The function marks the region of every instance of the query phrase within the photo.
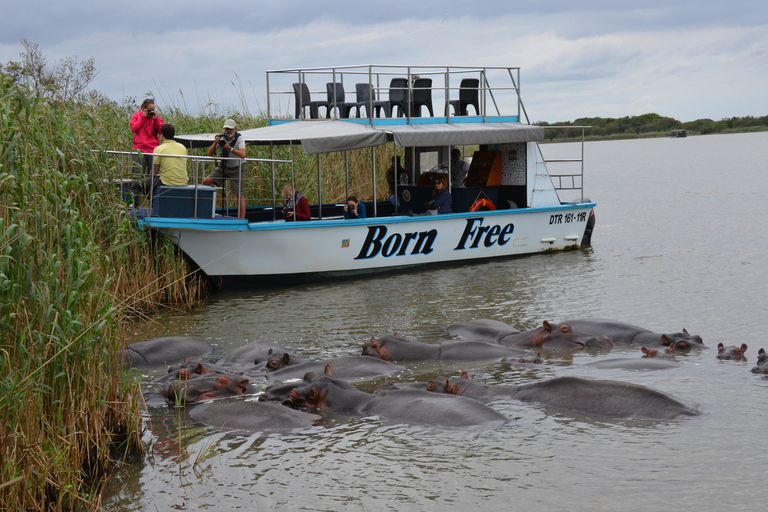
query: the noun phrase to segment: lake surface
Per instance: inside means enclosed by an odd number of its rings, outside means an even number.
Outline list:
[[[768,501],[767,464],[760,445],[768,420],[768,379],[750,372],[760,347],[768,348],[768,239],[768,133],[586,143],[585,195],[598,203],[592,248],[327,284],[214,295],[207,306],[191,314],[160,318],[135,332],[135,341],[165,336],[200,336],[217,347],[210,361],[239,346],[259,339],[280,343],[311,360],[361,352],[359,346],[371,337],[394,333],[423,342],[444,342],[443,328],[453,322],[490,317],[524,329],[577,317],[611,317],[661,332],[687,331],[701,335],[709,350],[679,356],[680,368],[657,371],[602,370],[583,366],[590,361],[620,357],[641,357],[638,349],[615,347],[610,353],[549,356],[543,369],[521,372],[499,362],[418,365],[396,378],[407,382],[472,370],[482,382],[516,384],[565,375],[621,380],[646,385],[671,394],[703,411],[702,416],[658,423],[598,420],[569,415],[522,403],[498,401],[492,405],[511,420],[502,427],[483,430],[443,430],[391,424],[373,418],[341,416],[309,430],[283,434],[233,435],[198,426],[180,410],[151,411],[144,440],[151,445],[144,460],[123,466],[109,486],[102,506],[109,511],[202,510],[470,510],[758,510]],[[748,362],[718,361],[717,343],[748,346]],[[571,149],[567,145],[542,145],[546,157],[554,158]],[[371,392],[381,379],[360,386]],[[159,374],[154,371],[145,373],[147,381]]]

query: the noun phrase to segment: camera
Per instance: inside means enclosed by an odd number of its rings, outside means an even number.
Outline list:
[[[145,110],[148,116],[154,117],[155,113],[155,109],[153,108],[149,108]]]
[[[347,210],[350,211],[350,212],[355,210],[356,206],[354,203],[347,203],[346,206]]]
[[[222,133],[221,135],[220,133],[220,138],[218,142],[219,145],[223,147],[224,146],[227,144],[227,135],[226,133]]]

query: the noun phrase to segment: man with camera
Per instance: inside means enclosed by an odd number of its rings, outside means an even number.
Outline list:
[[[154,99],[148,98],[142,102],[140,111],[133,114],[130,121],[130,128],[134,135],[133,140],[133,150],[139,150],[133,155],[134,169],[135,174],[140,172],[144,176],[148,175],[152,167],[152,163],[153,159],[152,154],[154,150],[159,144],[158,136],[160,133],[160,129],[164,122],[162,118],[156,113]]]
[[[344,215],[343,213],[345,219],[366,219],[366,212],[365,205],[359,202],[355,196],[349,196],[344,207]]]
[[[236,124],[234,120],[228,118],[223,125],[223,133],[216,135],[213,143],[207,150],[208,156],[215,156],[217,149],[221,149],[221,158],[220,165],[214,168],[212,172],[203,179],[203,185],[211,186],[215,184],[222,187],[226,187],[226,180],[230,183],[231,192],[239,197],[239,203],[238,214],[239,218],[245,218],[245,210],[246,206],[244,193],[245,183],[245,160],[246,155],[245,142],[240,133],[236,131]]]

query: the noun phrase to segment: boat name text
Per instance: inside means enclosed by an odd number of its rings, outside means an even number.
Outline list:
[[[368,233],[360,251],[355,259],[368,259],[376,257],[380,254],[384,257],[422,254],[431,254],[438,232],[436,228],[425,231],[405,233],[393,233],[388,236],[388,231],[386,226],[368,226]],[[484,218],[467,218],[464,230],[454,250],[475,249],[482,246],[487,248],[497,245],[502,246],[508,243],[514,230],[514,224],[510,223],[504,226],[498,225],[483,225]]]

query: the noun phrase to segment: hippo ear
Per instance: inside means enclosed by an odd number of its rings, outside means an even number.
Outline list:
[[[370,342],[371,347],[372,347],[377,350],[379,350],[381,346],[381,344],[373,338],[372,338]]]
[[[671,344],[671,341],[666,334],[662,334],[661,337],[662,344],[666,346]]]
[[[684,328],[682,329],[683,333],[685,333],[687,335],[689,334],[687,330]]]
[[[268,355],[272,355],[273,353],[273,348],[270,348],[268,351]]]
[[[742,354],[747,351],[748,346],[747,345],[745,342],[741,347],[741,352]]]
[[[315,404],[317,400],[319,395],[318,391],[313,388],[310,388],[307,393],[306,398],[307,402],[311,404]]]
[[[543,326],[546,331],[549,332],[551,331],[551,327],[548,321],[544,320],[543,322]]]
[[[765,349],[764,348],[760,348],[758,352],[758,355],[761,355],[765,353]]]
[[[205,369],[202,363],[198,363],[195,368],[194,373],[201,375],[205,373]]]
[[[676,348],[674,344],[670,344],[667,349],[667,353],[671,355],[672,354],[674,353],[675,349]]]
[[[329,364],[325,366],[324,374],[330,377],[332,376],[332,372],[331,365],[330,366]]]
[[[284,353],[282,359],[282,360],[284,364],[288,365],[290,361],[290,357],[288,353]]]
[[[642,346],[641,349],[642,353],[647,354],[645,355],[650,355],[651,350],[644,346]]]
[[[434,392],[436,391],[438,386],[436,380],[433,379],[428,382],[426,386],[426,390],[430,392]]]
[[[717,347],[718,349],[718,353],[721,353],[724,349],[725,348],[723,343],[721,342],[722,343],[718,343]]]
[[[167,373],[171,373],[172,371],[172,367],[170,366],[168,366]]]
[[[460,378],[468,380],[468,375],[467,371],[462,371],[460,375]]]

